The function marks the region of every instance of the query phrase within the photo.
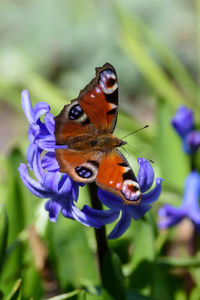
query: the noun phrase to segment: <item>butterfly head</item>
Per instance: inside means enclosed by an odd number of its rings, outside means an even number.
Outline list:
[[[111,133],[111,135],[109,134],[105,134],[107,135],[100,135],[97,139],[97,143],[100,148],[109,149],[107,150],[122,146],[126,144],[127,144],[127,142],[117,138],[118,137],[114,137]]]

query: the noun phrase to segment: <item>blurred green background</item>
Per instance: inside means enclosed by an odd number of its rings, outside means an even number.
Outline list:
[[[200,277],[198,253],[198,246],[192,261],[190,248],[194,246],[194,231],[192,225],[187,222],[174,229],[160,232],[157,228],[157,209],[165,202],[179,204],[181,200],[185,178],[191,169],[188,157],[181,150],[181,142],[170,125],[170,121],[179,105],[184,104],[194,109],[196,120],[200,120],[200,106],[198,82],[199,75],[200,7],[199,1],[145,0],[103,1],[87,0],[45,0],[41,1],[37,0],[0,0],[0,144],[0,204],[0,288],[5,299],[46,299],[55,295],[75,290],[75,296],[65,294],[73,299],[100,299],[99,290],[99,280],[95,259],[95,242],[93,230],[60,216],[56,224],[50,223],[42,201],[33,196],[23,186],[17,170],[20,162],[26,162],[27,137],[28,123],[22,111],[20,96],[22,89],[28,89],[33,103],[44,101],[50,104],[52,113],[56,115],[69,100],[77,97],[80,90],[94,77],[95,68],[109,62],[116,68],[119,84],[119,101],[120,109],[117,127],[115,132],[118,138],[149,123],[149,128],[128,138],[128,159],[136,173],[138,168],[136,158],[140,156],[153,159],[156,176],[164,177],[163,192],[159,201],[143,220],[133,223],[124,236],[110,243],[111,248],[117,252],[122,262],[128,291],[128,299],[200,300]],[[80,194],[81,206],[88,201],[88,193],[85,187]]]

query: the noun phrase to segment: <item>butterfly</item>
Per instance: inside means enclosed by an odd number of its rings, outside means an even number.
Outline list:
[[[123,155],[117,148],[127,143],[126,142],[114,136],[113,132],[115,128],[118,114],[118,84],[116,71],[111,64],[107,63],[100,67],[96,68],[96,76],[91,81],[80,93],[77,99],[72,100],[70,104],[64,106],[63,110],[55,118],[55,136],[57,145],[67,146],[67,148],[56,148],[56,158],[60,167],[60,172],[66,173],[75,181],[81,183],[88,183],[95,182],[102,189],[121,197],[124,204],[129,204],[138,205],[141,200],[141,193],[139,185],[135,176],[129,164]]]

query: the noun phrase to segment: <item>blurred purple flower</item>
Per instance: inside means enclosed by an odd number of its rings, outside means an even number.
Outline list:
[[[180,207],[175,207],[171,205],[167,204],[160,208],[159,210],[159,214],[161,218],[161,219],[158,224],[160,228],[167,228],[176,224],[183,220],[183,218],[187,218],[191,220],[194,224],[196,228],[199,232],[200,234],[200,208],[199,204],[200,190],[200,176],[198,172],[194,171],[190,173],[186,179],[185,184],[185,189],[184,194],[183,201]]]
[[[116,212],[116,220],[120,215],[120,219],[111,232],[108,237],[109,239],[113,239],[117,238],[123,234],[127,230],[130,225],[132,218],[138,220],[151,208],[151,204],[156,201],[159,197],[161,192],[161,186],[162,178],[156,178],[156,184],[154,188],[148,191],[152,186],[154,179],[154,172],[152,167],[150,163],[146,160],[142,158],[138,158],[139,166],[139,171],[137,176],[137,180],[140,186],[142,194],[142,198],[141,202],[138,206],[128,205],[124,205],[122,199],[106,191],[99,189],[98,192],[98,196],[101,202],[106,206],[110,208],[110,211]],[[96,210],[85,205],[83,209],[84,212],[89,214],[94,217],[98,218],[97,210]]]
[[[192,154],[196,151],[197,151],[200,145],[200,132],[199,130],[195,130],[194,118],[194,114],[192,110],[182,105],[178,109],[174,117],[171,122],[173,126],[181,138],[182,140],[183,145],[183,149],[186,153],[191,154]]]
[[[54,130],[55,123],[53,115],[49,111],[50,109],[47,103],[41,102],[37,103],[33,109],[32,107],[28,92],[25,89],[22,93],[22,107],[29,123],[29,127],[28,136],[30,143],[27,153],[28,168],[24,163],[20,164],[19,170],[22,181],[31,192],[38,197],[48,199],[44,207],[49,213],[50,221],[55,222],[60,212],[65,217],[73,219],[87,226],[99,228],[103,225],[111,223],[120,217],[120,219],[108,237],[112,239],[119,237],[124,233],[131,223],[131,218],[138,220],[151,208],[151,204],[158,199],[161,192],[161,183],[162,179],[156,178],[156,186],[148,192],[152,185],[154,180],[154,172],[150,163],[144,159],[140,158],[138,160],[140,166],[137,178],[139,184],[142,192],[142,200],[139,206],[124,205],[121,198],[100,189],[98,191],[98,196],[101,202],[109,208],[108,210],[96,210],[85,205],[82,210],[78,209],[75,204],[78,200],[79,184],[73,181],[67,174],[63,174],[59,172],[59,166],[55,157],[55,148],[65,146],[57,146],[55,141]],[[28,169],[33,170],[36,180],[29,175]],[[39,119],[44,114],[44,123]]]

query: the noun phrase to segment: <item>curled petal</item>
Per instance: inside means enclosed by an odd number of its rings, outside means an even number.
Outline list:
[[[149,161],[148,161],[143,158],[138,158],[138,162],[140,166],[137,177],[137,180],[140,186],[141,192],[143,193],[150,189],[153,183],[154,179],[154,172],[152,167]]]
[[[44,102],[40,102],[36,103],[36,104],[33,110],[34,112],[34,120],[36,124],[37,122],[42,115],[47,113],[48,111],[49,113],[50,108],[48,104]]]
[[[70,193],[71,195],[71,200],[77,202],[79,193],[79,185],[78,183],[73,181],[74,180],[71,180],[72,186]]]
[[[58,194],[58,185],[60,180],[61,174],[60,172],[47,172],[45,175],[43,185],[45,189],[52,192],[56,194]]]
[[[63,195],[68,195],[68,192],[69,194],[72,188],[74,189],[74,187],[72,183],[72,179],[66,174],[64,174],[61,179],[59,183],[59,194],[65,196]],[[78,191],[75,191],[73,196],[72,197],[72,201],[76,201],[77,197],[78,197],[77,192]],[[78,184],[77,185],[78,187]]]
[[[29,94],[27,90],[23,90],[21,94],[21,100],[22,108],[26,117],[28,121],[31,125],[34,124],[34,114],[33,109],[31,103]]]
[[[110,193],[99,188],[97,194],[100,201],[109,208],[114,209],[123,209],[124,206],[121,198],[114,195]]]
[[[46,113],[44,119],[46,127],[48,131],[51,135],[54,135],[55,125],[55,121],[53,115],[50,113]]]
[[[55,137],[54,137],[50,135],[49,136],[38,139],[37,140],[36,142],[38,146],[39,147],[44,150],[47,151],[51,151],[49,152],[55,151],[55,148],[57,148],[55,144]],[[63,148],[63,146],[59,146],[59,148]]]
[[[146,205],[142,206],[138,205],[140,206],[130,206],[129,205],[128,210],[132,218],[136,220],[139,220],[151,207],[150,205]]]
[[[47,201],[45,204],[45,208],[49,213],[49,220],[52,222],[56,222],[57,220],[57,218],[61,209],[61,207],[60,203],[51,199],[52,200]]]
[[[61,211],[64,217],[71,218],[76,220],[86,226],[91,227],[98,228],[102,227],[103,224],[94,218],[92,218],[82,211],[77,208],[72,202],[72,201],[65,199],[65,203],[62,207],[62,209]]]
[[[42,167],[43,168],[48,171],[55,171],[60,169],[60,168],[57,161],[55,157],[55,152],[47,152],[43,157],[41,161]]]
[[[95,219],[100,221],[103,224],[107,224],[111,223],[116,220],[119,216],[119,214],[120,212],[116,210],[107,210],[103,211],[91,208],[87,205],[84,205],[83,209],[82,210],[83,212],[92,218],[96,218]]]
[[[42,151],[36,147],[36,149],[34,153],[33,160],[33,168],[34,174],[38,181],[41,183],[43,182],[45,176],[44,171],[42,168],[41,163],[41,153]]]
[[[148,192],[144,194],[142,194],[142,200],[140,205],[143,206],[143,205],[147,205],[151,204],[156,201],[159,197],[161,193],[161,184],[163,180],[162,178],[156,178],[156,185],[153,189]]]
[[[127,230],[130,225],[131,221],[131,217],[128,212],[127,209],[123,209],[125,210],[122,210],[122,214],[120,219],[116,226],[114,228],[110,233],[108,236],[108,239],[114,239],[119,237]]]
[[[28,172],[27,167],[25,164],[21,163],[18,169],[19,170],[20,176],[24,184],[30,192],[34,194],[36,196],[40,198],[47,198],[52,194],[48,192],[47,192],[41,184],[29,176]]]
[[[164,229],[170,227],[179,223],[183,218],[184,217],[176,215],[173,215],[169,216],[165,218],[165,217],[161,219],[158,223],[158,227],[161,229]]]
[[[41,130],[39,125],[35,124],[33,124],[29,127],[28,134],[28,139],[30,143],[35,141],[35,140],[39,135]]]
[[[28,145],[27,154],[27,160],[29,164],[30,169],[32,170],[33,168],[33,162],[35,154],[35,152],[37,149],[37,145],[33,143],[30,143],[29,147]]]

